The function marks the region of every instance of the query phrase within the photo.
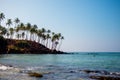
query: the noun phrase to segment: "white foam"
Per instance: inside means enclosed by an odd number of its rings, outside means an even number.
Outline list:
[[[0,70],[6,70],[14,68],[12,67],[11,67],[3,65],[0,64]]]
[[[7,70],[9,68],[6,66],[1,65],[0,68],[0,70]]]

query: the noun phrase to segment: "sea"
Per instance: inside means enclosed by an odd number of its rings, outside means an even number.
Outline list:
[[[12,66],[21,68],[27,70],[32,70],[37,71],[43,73],[47,73],[41,78],[37,80],[95,80],[90,78],[91,75],[106,75],[104,74],[105,73],[101,74],[103,70],[103,72],[116,73],[120,74],[120,52],[71,52],[67,54],[9,54],[1,55],[0,58],[0,64],[12,65]],[[88,73],[84,71],[89,71],[89,70],[93,73]],[[94,73],[94,71],[100,71],[100,73]]]

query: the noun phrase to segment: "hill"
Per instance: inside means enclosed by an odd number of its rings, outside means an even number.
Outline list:
[[[24,40],[10,39],[5,39],[2,37],[0,37],[0,45],[1,43],[0,48],[0,53],[8,53],[8,54],[13,53],[17,54],[22,53],[26,54],[24,53],[29,54],[29,53],[32,54],[61,54],[64,52],[53,50],[52,50],[48,48],[41,44],[34,41]]]

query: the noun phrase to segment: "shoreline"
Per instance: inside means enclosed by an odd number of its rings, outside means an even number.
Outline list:
[[[52,74],[56,74],[58,72],[49,72],[51,71],[45,72],[47,71],[41,72],[35,71],[34,69],[30,70],[22,68],[11,66],[13,65],[8,65],[0,64],[0,80],[8,79],[11,78],[10,80],[14,80],[18,79],[16,80],[22,80],[20,79],[25,80],[37,80],[37,78],[41,78],[44,77],[42,78],[46,77],[43,75],[46,75],[47,73],[48,76]],[[84,74],[86,75],[86,79],[87,77],[91,79],[104,80],[102,79],[109,80],[120,80],[120,72],[110,72],[102,70],[80,70],[70,69],[72,70],[67,70],[67,73],[65,70],[66,75],[71,74],[78,74],[78,73],[82,75]],[[11,77],[11,76],[15,76],[16,78],[16,79],[12,79]],[[56,67],[54,66],[50,65],[52,66],[48,66],[51,67]],[[85,78],[80,78],[83,79]],[[52,80],[51,78],[50,80]],[[88,75],[90,76],[87,76]]]

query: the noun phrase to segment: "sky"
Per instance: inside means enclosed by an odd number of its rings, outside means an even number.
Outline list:
[[[61,48],[62,51],[73,52],[120,52],[120,0],[0,0],[0,12],[3,12],[7,18],[15,19],[17,16],[22,22],[26,23],[29,22],[32,24],[37,24],[39,28],[45,27],[43,28],[49,29],[54,32],[59,33],[60,31],[65,38],[63,41]]]

